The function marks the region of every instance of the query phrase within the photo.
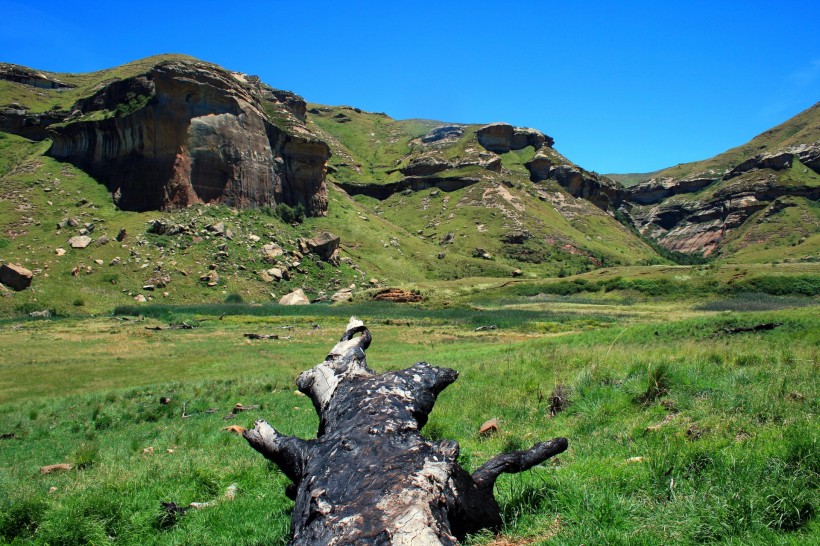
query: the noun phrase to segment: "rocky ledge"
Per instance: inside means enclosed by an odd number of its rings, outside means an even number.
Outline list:
[[[82,168],[108,187],[120,208],[137,211],[180,208],[199,203],[219,203],[239,207],[265,206],[283,203],[293,206],[302,205],[309,216],[322,216],[327,212],[326,162],[330,155],[329,147],[304,127],[304,101],[291,93],[272,90],[254,78],[231,73],[209,64],[193,61],[169,61],[155,65],[144,74],[110,83],[91,96],[76,102],[71,120],[48,128],[53,142],[49,155]]]

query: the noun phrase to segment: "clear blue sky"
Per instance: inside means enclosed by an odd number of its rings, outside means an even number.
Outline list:
[[[234,70],[255,74],[274,87],[293,90],[311,102],[354,105],[369,111],[384,111],[396,119],[419,118],[478,123],[501,121],[536,128],[556,138],[556,149],[581,166],[600,172],[646,172],[679,163],[707,158],[743,142],[820,101],[820,1],[736,1],[525,1],[314,1],[306,0],[118,2],[0,1],[0,60],[52,71],[81,72],[102,69],[158,53],[186,53]]]

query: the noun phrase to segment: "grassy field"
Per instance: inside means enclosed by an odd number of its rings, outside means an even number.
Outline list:
[[[294,393],[294,376],[323,359],[353,313],[365,319],[375,337],[367,361],[377,371],[401,368],[420,360],[459,370],[460,380],[443,392],[423,434],[460,441],[463,465],[472,470],[499,451],[518,449],[554,436],[568,436],[571,448],[555,460],[521,475],[503,476],[495,489],[506,521],[501,536],[472,536],[470,544],[810,544],[820,539],[816,515],[820,469],[817,416],[820,325],[815,298],[794,295],[682,301],[640,299],[627,292],[619,293],[517,296],[461,307],[434,309],[378,304],[297,308],[235,306],[143,307],[138,317],[123,307],[113,316],[40,320],[6,319],[0,322],[0,435],[0,543],[69,544],[285,544],[292,504],[284,495],[285,477],[224,427],[265,418],[287,434],[313,438],[318,423],[309,400]],[[216,502],[178,517],[168,516],[160,502]],[[488,440],[477,437],[478,426],[493,416],[499,420],[501,432]],[[781,324],[770,331],[731,334],[723,330],[766,322]],[[560,388],[568,402],[551,416],[550,397]],[[41,475],[42,465],[72,463],[72,470]],[[280,340],[248,341],[243,333],[278,333]],[[231,410],[238,403],[260,407],[234,415]],[[195,329],[149,330],[185,322]],[[496,330],[475,331],[477,325],[498,325]]]

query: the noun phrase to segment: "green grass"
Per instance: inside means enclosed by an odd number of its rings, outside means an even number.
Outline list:
[[[663,315],[575,329],[562,335],[534,333],[531,313],[509,312],[505,328],[489,332],[471,331],[482,312],[445,310],[426,314],[418,309],[371,305],[346,309],[365,314],[375,339],[367,354],[370,366],[381,372],[422,360],[460,370],[459,380],[441,394],[424,434],[459,440],[462,465],[471,470],[496,453],[560,435],[570,438],[570,449],[555,460],[522,474],[503,476],[495,489],[505,521],[505,539],[563,544],[629,543],[634,544],[809,544],[820,536],[816,517],[820,462],[817,455],[817,372],[820,331],[816,305],[782,311],[682,313],[671,307]],[[293,394],[295,374],[321,361],[343,328],[347,318],[333,308],[292,310],[278,316],[213,315],[225,309],[176,309],[174,319],[204,319],[196,330],[145,331],[155,320],[70,319],[0,323],[0,335],[6,355],[0,376],[0,433],[14,434],[0,443],[0,542],[45,544],[176,544],[180,543],[285,544],[292,504],[284,495],[285,478],[238,437],[222,430],[228,424],[248,425],[256,418],[267,418],[285,433],[311,438],[318,424],[309,400]],[[754,334],[716,335],[724,326],[753,324],[766,321],[783,322],[776,330]],[[162,512],[160,501],[184,504],[218,500],[214,506],[173,518]],[[549,416],[549,394],[561,383],[570,402],[554,417]],[[245,342],[244,331],[277,332],[291,336],[287,341]],[[491,416],[500,420],[501,433],[486,440],[476,436],[479,425]],[[261,406],[229,421],[223,419],[237,402]],[[75,464],[69,472],[41,475],[39,467],[60,462]],[[578,318],[561,312],[548,318],[570,326]],[[235,501],[220,500],[231,484],[238,488]],[[471,544],[488,543],[490,535],[471,537]]]

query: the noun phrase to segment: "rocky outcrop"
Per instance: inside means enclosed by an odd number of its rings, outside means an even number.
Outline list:
[[[626,188],[626,200],[643,205],[658,203],[667,198],[679,194],[697,192],[713,183],[718,179],[711,177],[698,176],[682,180],[678,180],[671,178],[651,179],[645,182]]]
[[[407,191],[421,191],[432,188],[436,188],[446,192],[452,192],[478,183],[481,179],[470,177],[409,177],[400,181],[386,184],[372,183],[356,183],[334,182],[337,186],[352,196],[363,195],[381,200],[387,199],[398,192]]]
[[[0,63],[0,79],[44,89],[62,89],[74,87],[60,81],[51,75],[22,66],[6,63]]]
[[[13,104],[0,109],[0,132],[5,132],[18,135],[31,140],[39,141],[48,137],[47,126],[64,121],[69,117],[69,112],[60,110],[52,110],[42,113],[33,113],[19,105]]]
[[[602,210],[606,211],[619,207],[625,197],[625,192],[621,186],[608,178],[586,171],[576,166],[565,164],[552,166],[547,173],[547,179],[556,181],[574,197],[586,199]]]
[[[453,168],[453,164],[448,161],[436,156],[421,156],[413,159],[405,166],[400,168],[399,171],[406,176],[428,176]]]
[[[552,147],[554,143],[553,139],[534,129],[526,128],[517,128],[505,123],[492,123],[477,130],[476,137],[479,143],[487,150],[499,154],[508,152],[512,150],[518,150],[531,146],[537,150],[544,146]]]
[[[728,180],[742,174],[753,170],[768,169],[778,171],[790,168],[795,158],[816,172],[820,172],[820,142],[816,142],[812,144],[807,144],[795,147],[791,147],[781,151],[770,154],[758,155],[748,159],[737,165],[724,175],[723,179]]]
[[[155,65],[145,74],[108,84],[92,96],[78,101],[74,108],[83,114],[78,119],[50,129],[53,144],[49,152],[53,157],[73,163],[107,185],[117,205],[124,209],[137,211],[178,208],[197,203],[223,203],[230,206],[249,207],[285,203],[291,206],[302,205],[310,216],[326,215],[327,201],[325,180],[326,162],[330,155],[328,146],[309,132],[299,121],[300,103],[298,99],[250,84],[215,66],[194,61],[170,61]],[[282,117],[275,123],[265,111],[281,103],[290,107],[275,111]]]
[[[462,126],[454,125],[445,125],[432,129],[420,139],[423,144],[443,143],[451,143],[456,141],[462,137],[464,133],[464,129]]]
[[[548,179],[550,171],[554,164],[551,158],[542,150],[538,150],[532,159],[525,163],[525,167],[530,171],[530,180],[534,182],[542,181]]]

